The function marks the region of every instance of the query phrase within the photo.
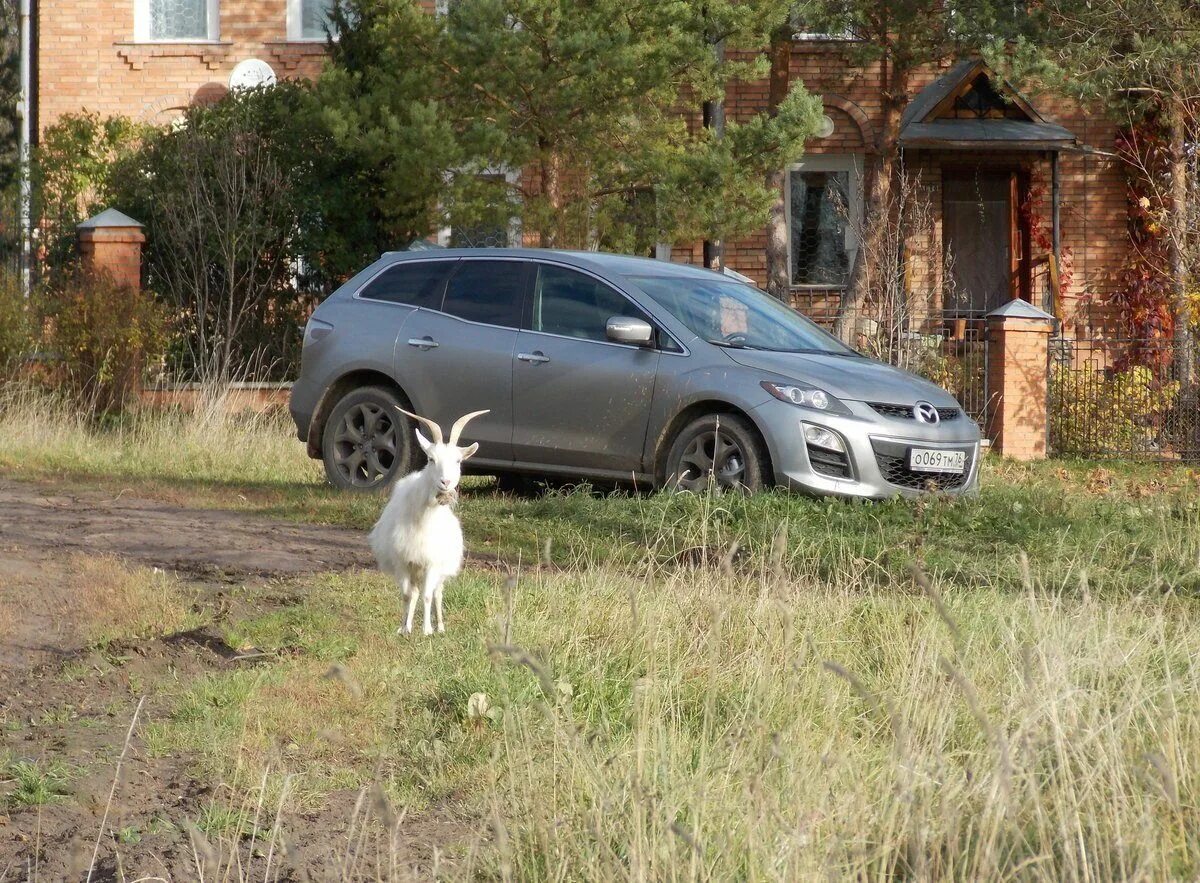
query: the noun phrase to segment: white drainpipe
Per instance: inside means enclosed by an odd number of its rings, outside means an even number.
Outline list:
[[[22,289],[26,297],[30,295],[32,278],[31,181],[30,158],[32,97],[31,92],[31,0],[20,0],[20,96],[17,109],[19,120],[20,212]]]

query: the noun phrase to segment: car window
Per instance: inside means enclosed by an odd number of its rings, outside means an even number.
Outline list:
[[[609,319],[616,316],[648,320],[647,316],[622,294],[599,280],[569,269],[548,265],[539,265],[534,294],[531,330],[596,341],[607,341],[606,326]]]
[[[518,327],[524,291],[524,282],[528,264],[522,261],[463,260],[449,282],[442,310],[447,313],[469,321],[512,327]]]
[[[838,355],[855,356],[856,352],[780,301],[749,285],[727,281],[713,274],[712,279],[689,276],[627,276],[650,298],[674,316],[700,338],[720,346],[783,352],[824,353]]]
[[[454,265],[453,261],[438,261],[402,262],[387,269],[370,281],[361,292],[360,297],[440,310],[446,279]]]

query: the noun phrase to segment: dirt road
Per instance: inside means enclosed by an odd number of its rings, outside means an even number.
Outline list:
[[[6,549],[30,553],[90,552],[116,555],[145,564],[192,573],[226,573],[234,575],[289,574],[342,569],[372,564],[363,534],[359,532],[322,526],[282,522],[244,513],[186,508],[122,493],[43,485],[0,479],[0,557]]]

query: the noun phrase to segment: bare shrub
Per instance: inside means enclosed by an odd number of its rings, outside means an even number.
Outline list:
[[[146,364],[161,355],[165,340],[166,314],[153,295],[118,284],[109,275],[76,269],[52,287],[46,297],[48,346],[60,360],[61,380],[87,411],[105,412],[122,409],[136,396]]]
[[[279,159],[252,103],[235,100],[191,114],[181,128],[158,133],[137,158],[141,169],[154,175],[152,280],[180,314],[179,357],[184,373],[204,382],[227,382],[262,362],[264,350],[275,351],[272,338],[300,321],[291,308],[296,298],[293,280],[298,197],[298,170]]]

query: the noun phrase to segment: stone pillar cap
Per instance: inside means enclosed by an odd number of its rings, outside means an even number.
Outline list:
[[[1041,320],[1049,322],[1056,321],[1054,316],[1028,302],[1021,299],[1011,299],[1000,307],[986,314],[985,318],[989,320],[1000,319]]]
[[[133,227],[140,228],[145,227],[142,223],[115,209],[109,208],[77,225],[77,229],[81,230],[107,228],[129,228]]]

